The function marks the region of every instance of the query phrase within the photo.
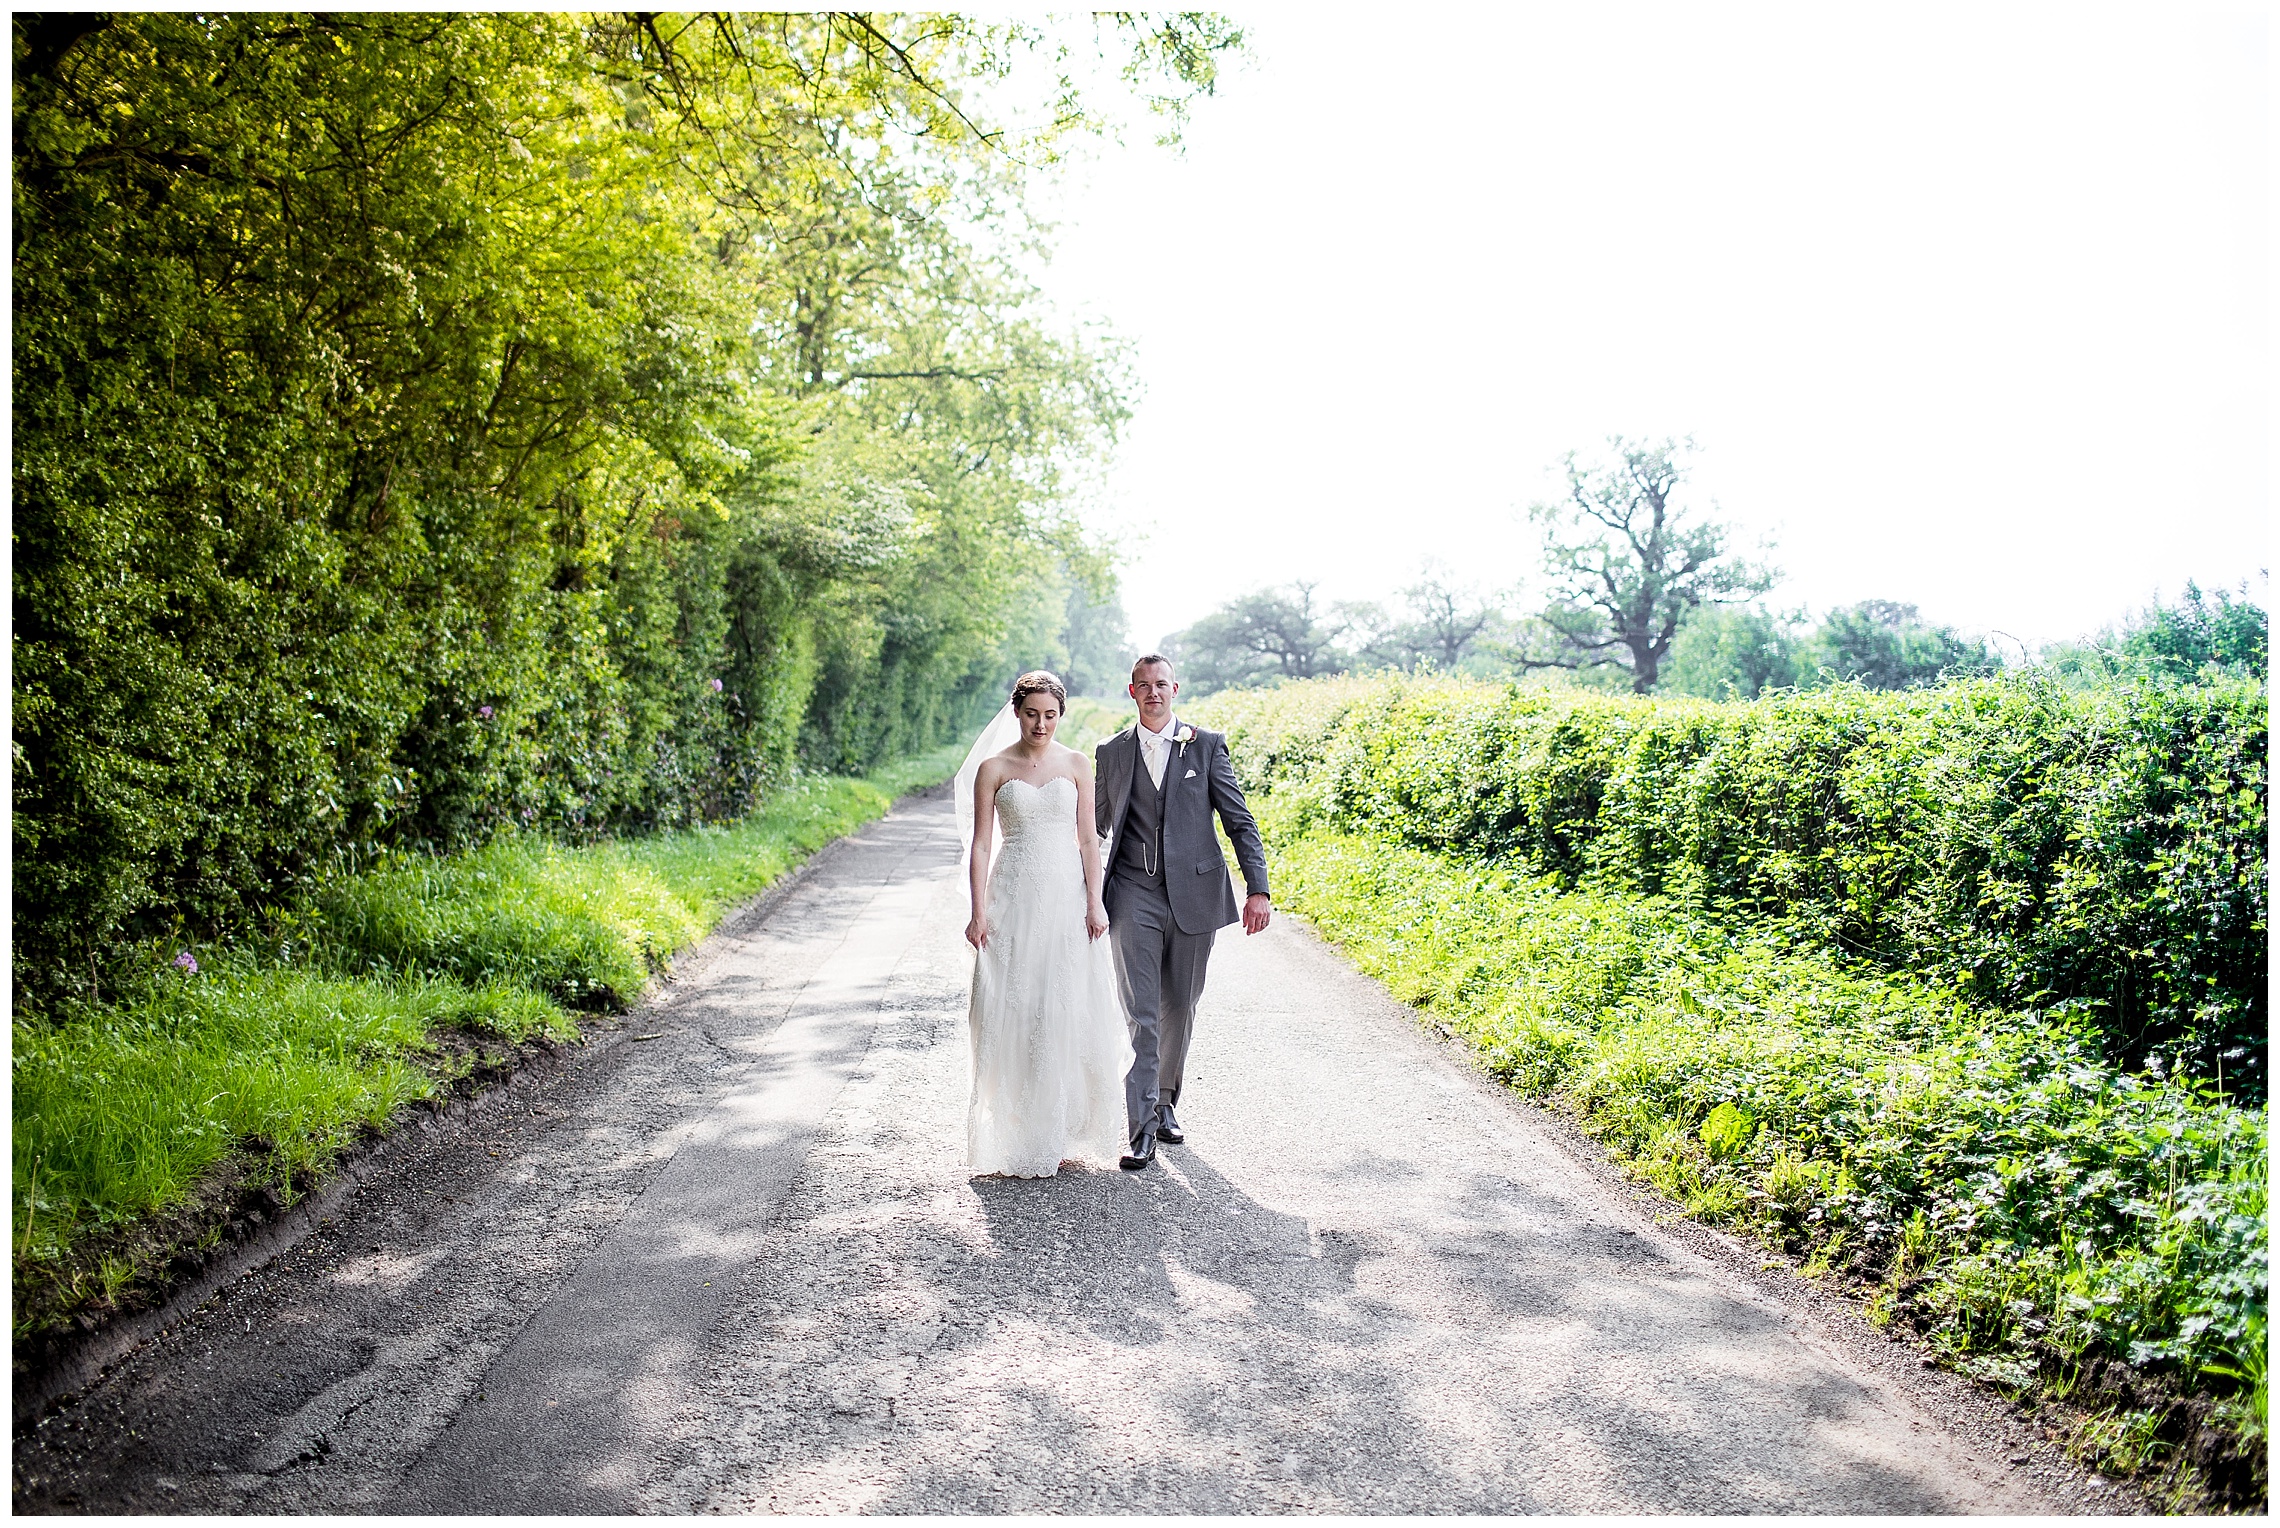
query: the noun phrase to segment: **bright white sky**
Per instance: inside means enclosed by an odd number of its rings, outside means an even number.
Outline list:
[[[1184,158],[1135,140],[1067,173],[1048,290],[1065,311],[1104,319],[1134,342],[1145,391],[1097,520],[1129,535],[1125,595],[1135,640],[1148,644],[1253,586],[1312,577],[1328,598],[1389,598],[1429,556],[1485,587],[1512,587],[1537,571],[1526,505],[1557,490],[1552,464],[1613,434],[1695,436],[1699,487],[1746,536],[1773,535],[1781,606],[1899,598],[1937,619],[2037,642],[2084,632],[2192,578],[2266,592],[2272,460],[2271,40],[2265,12],[2243,6],[1660,4],[1576,0],[1499,11],[1238,12],[1256,55],[1195,110]]]

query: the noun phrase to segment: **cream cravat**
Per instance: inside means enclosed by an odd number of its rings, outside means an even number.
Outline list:
[[[1153,784],[1160,792],[1164,781],[1165,766],[1170,747],[1168,734],[1176,728],[1176,719],[1167,719],[1166,731],[1163,736],[1150,731],[1143,726],[1140,730],[1143,747],[1143,756]]]

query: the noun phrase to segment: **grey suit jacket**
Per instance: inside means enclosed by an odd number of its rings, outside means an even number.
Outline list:
[[[1241,916],[1212,820],[1215,811],[1235,848],[1248,895],[1269,895],[1266,859],[1262,840],[1233,771],[1224,735],[1195,727],[1192,741],[1174,747],[1164,773],[1164,862],[1167,893],[1180,931],[1200,935],[1238,921]],[[1129,804],[1136,772],[1144,767],[1135,725],[1096,746],[1096,828],[1107,841],[1104,854],[1110,867]]]

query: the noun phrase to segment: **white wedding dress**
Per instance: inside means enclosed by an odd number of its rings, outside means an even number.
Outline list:
[[[1000,785],[994,801],[1003,837],[987,885],[988,936],[976,959],[970,1004],[972,1087],[968,1124],[968,1167],[973,1175],[1052,1177],[1065,1159],[1111,1164],[1126,1149],[1124,1081],[1132,1060],[1127,1023],[1118,997],[1108,938],[1090,939],[1086,926],[1087,896],[1077,838],[1078,791],[1075,781],[1059,777],[1040,787],[1018,779]]]

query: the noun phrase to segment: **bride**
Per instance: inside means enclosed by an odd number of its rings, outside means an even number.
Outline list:
[[[969,1011],[973,1081],[968,1123],[969,1173],[1049,1178],[1070,1160],[1114,1164],[1126,1146],[1124,1080],[1133,1056],[1111,961],[1098,841],[1088,829],[1095,819],[1090,759],[1053,741],[1067,701],[1064,687],[1052,674],[1036,670],[1016,680],[1009,706],[978,739],[957,781],[956,796],[970,852],[971,918],[965,936],[977,951]]]

